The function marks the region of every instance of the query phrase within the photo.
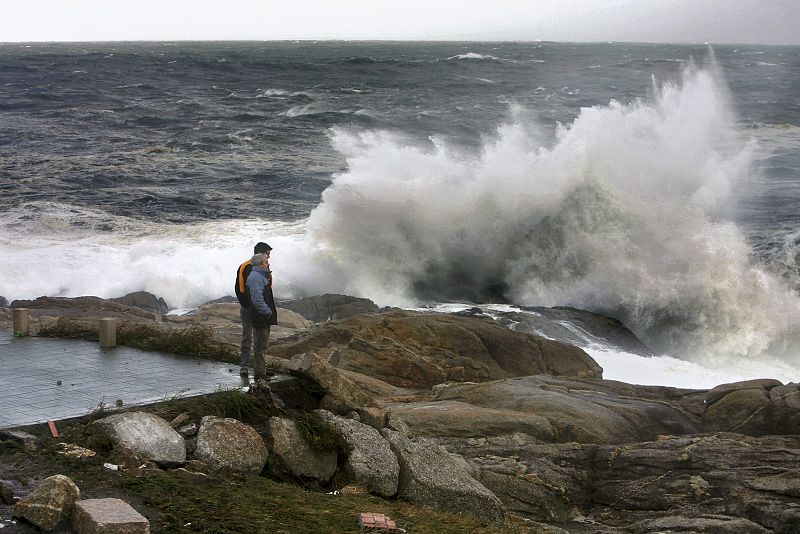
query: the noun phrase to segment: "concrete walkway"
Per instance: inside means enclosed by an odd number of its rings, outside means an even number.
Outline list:
[[[174,356],[160,352],[149,352],[121,346],[102,350],[97,343],[73,340],[29,337],[16,339],[9,333],[0,333],[0,428],[14,427],[85,415],[103,404],[113,408],[119,399],[126,406],[159,401],[178,396],[191,396],[244,386],[247,382],[238,377],[238,365],[184,356]]]

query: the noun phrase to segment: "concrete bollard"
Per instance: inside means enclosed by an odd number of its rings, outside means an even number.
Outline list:
[[[101,347],[106,348],[116,347],[116,319],[112,318],[101,318],[99,321],[99,342]]]
[[[18,337],[29,336],[30,332],[30,319],[29,310],[26,308],[13,308],[13,336]]]

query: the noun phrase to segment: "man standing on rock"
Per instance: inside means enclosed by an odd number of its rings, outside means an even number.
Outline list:
[[[240,305],[240,316],[242,327],[240,376],[244,378],[248,378],[249,357],[251,352],[253,337],[253,328],[248,309],[252,306],[246,283],[248,277],[252,270],[252,257],[241,264],[237,270],[235,289],[235,293]],[[266,243],[260,242],[254,246],[254,254],[265,254],[268,256],[272,248]]]
[[[271,325],[277,325],[277,313],[272,290],[272,273],[269,267],[269,260],[270,252],[255,254],[251,260],[252,269],[246,280],[246,285],[250,300],[251,306],[247,308],[247,314],[252,325],[255,339],[254,348],[255,381],[267,378],[266,355]]]

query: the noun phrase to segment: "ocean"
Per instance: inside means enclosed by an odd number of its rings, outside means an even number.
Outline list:
[[[280,299],[332,292],[368,297],[380,305],[439,308],[463,305],[574,306],[619,318],[663,358],[639,361],[641,374],[628,378],[633,356],[594,346],[609,378],[700,387],[724,378],[767,376],[796,381],[800,363],[800,209],[800,47],[601,43],[305,42],[0,43],[0,294],[11,300],[41,296],[117,296],[142,289],[159,295],[178,311],[233,293],[233,273],[258,240],[271,243],[276,294]],[[676,365],[684,370],[680,380],[667,378]]]

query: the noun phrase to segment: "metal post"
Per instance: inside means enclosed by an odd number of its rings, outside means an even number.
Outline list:
[[[29,336],[30,332],[30,319],[29,310],[26,308],[13,308],[13,336],[18,337]]]
[[[99,342],[101,347],[107,348],[116,347],[116,320],[113,318],[101,318],[99,321]]]

